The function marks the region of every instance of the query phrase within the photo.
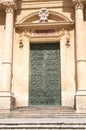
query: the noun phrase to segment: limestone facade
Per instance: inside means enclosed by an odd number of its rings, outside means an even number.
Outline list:
[[[78,111],[82,112],[86,111],[86,75],[85,77],[86,71],[86,43],[85,45],[86,40],[85,36],[86,32],[86,13],[85,0],[44,0],[46,1],[40,0],[2,0],[0,4],[0,111],[7,111],[9,112],[11,108],[16,107],[29,106],[29,97],[30,75],[30,43],[44,43],[59,42],[60,44],[61,72],[61,106],[71,106]],[[49,12],[49,16],[47,18],[47,22],[40,22],[39,12],[43,7]],[[43,29],[44,33],[41,33]]]

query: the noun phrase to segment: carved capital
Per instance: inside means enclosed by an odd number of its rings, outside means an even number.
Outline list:
[[[86,0],[72,0],[73,3],[75,7],[75,9],[83,9],[84,5],[84,4]]]
[[[3,4],[5,8],[7,14],[8,13],[13,13],[15,9],[16,11],[17,7],[15,2],[14,2],[4,2]]]

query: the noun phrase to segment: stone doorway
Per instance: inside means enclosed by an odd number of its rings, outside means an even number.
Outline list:
[[[30,43],[30,80],[29,97],[29,105],[55,105],[60,106],[61,104],[61,80],[60,63],[60,44],[59,42],[57,43]]]

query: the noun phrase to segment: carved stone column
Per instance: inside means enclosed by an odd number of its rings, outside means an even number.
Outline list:
[[[75,34],[76,38],[75,36],[76,46],[76,80],[77,80],[76,84],[77,88],[75,89],[77,89],[76,96],[76,107],[77,111],[81,111],[82,112],[86,111],[86,61],[85,42],[83,39],[83,32],[84,34],[83,30],[84,32],[83,27],[83,9],[85,0],[73,0],[73,3],[75,7]]]
[[[7,110],[7,111],[11,109],[13,102],[13,96],[11,92],[12,78],[12,63],[13,47],[13,29],[14,15],[14,11],[16,6],[14,2],[7,2],[3,3],[5,7],[6,13],[6,19],[5,32],[6,36],[5,34],[5,42],[4,51],[5,49],[4,56],[4,60],[2,64],[3,65],[3,69],[2,82],[2,86],[1,86],[2,88],[0,94],[0,109]]]

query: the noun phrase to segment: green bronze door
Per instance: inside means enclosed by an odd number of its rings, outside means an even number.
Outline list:
[[[30,80],[29,97],[29,105],[57,105],[57,106],[61,105],[61,94],[60,75],[60,44],[58,43],[54,43],[38,44],[34,43],[36,44],[31,43],[30,46]]]

